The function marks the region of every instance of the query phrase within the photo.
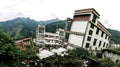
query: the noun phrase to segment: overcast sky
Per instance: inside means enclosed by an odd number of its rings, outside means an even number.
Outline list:
[[[47,20],[56,18],[63,19],[67,19],[65,18],[70,17],[72,18],[73,16],[74,11],[80,9],[91,8],[95,8],[101,16],[100,15],[100,20],[102,24],[106,26],[108,28],[119,30],[120,30],[120,24],[119,20],[120,16],[120,4],[119,0],[0,0],[0,21],[3,21],[12,19],[18,17],[30,17],[32,19],[39,20],[37,21],[43,20]]]

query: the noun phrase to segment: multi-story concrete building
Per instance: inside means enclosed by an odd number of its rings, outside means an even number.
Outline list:
[[[44,44],[49,45],[59,45],[59,35],[55,33],[45,32],[45,37]]]
[[[111,34],[109,32],[98,20],[100,16],[100,15],[95,9],[92,8],[88,9],[76,10],[74,14],[73,20],[70,31],[75,33],[73,34],[69,34],[68,44],[69,42],[69,44],[77,47],[81,47],[92,50],[100,50],[108,47],[109,45]],[[77,33],[82,33],[80,34],[75,34]]]
[[[37,29],[36,36],[36,40],[35,41],[36,45],[63,45],[64,41],[65,34],[63,29],[58,29],[57,28],[56,33],[45,32],[45,26],[40,26],[39,24]]]
[[[39,46],[40,45],[44,45],[44,41],[45,33],[45,26],[42,26],[38,25],[36,32],[36,39],[34,40],[35,44]]]

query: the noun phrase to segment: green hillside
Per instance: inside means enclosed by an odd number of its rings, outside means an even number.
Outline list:
[[[17,39],[29,36],[30,35],[34,35],[33,31],[34,33],[37,25],[38,25],[37,21],[29,19],[30,18],[17,18],[15,19],[3,22],[0,22],[0,26],[1,30],[5,32],[11,36],[12,37],[16,39]]]
[[[65,22],[64,21],[56,19],[53,19],[45,21],[38,21],[32,20],[29,18],[15,18],[17,19],[7,20],[9,21],[0,22],[0,30],[1,30],[6,33],[10,35],[12,38],[17,39],[18,39],[31,36],[35,37],[36,29],[38,25],[48,25],[47,27],[47,31],[52,31],[56,29],[56,27],[53,29],[49,28],[49,23],[50,24],[58,22],[57,23]],[[55,26],[55,24],[52,25]]]
[[[61,28],[61,29],[65,29],[65,20],[60,20],[62,21],[58,21],[55,23],[51,23],[46,25],[46,31],[49,32],[55,33],[56,31],[56,29]]]
[[[111,40],[115,42],[116,44],[120,44],[120,31],[111,29],[108,29],[109,31],[112,35]]]

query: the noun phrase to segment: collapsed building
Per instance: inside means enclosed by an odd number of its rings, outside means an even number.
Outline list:
[[[36,38],[35,42],[37,46],[39,46],[44,45],[42,46],[47,45],[52,45],[50,46],[55,45],[63,45],[64,44],[65,34],[64,29],[58,29],[57,28],[56,33],[46,32],[45,30],[45,26],[42,26],[38,25],[36,34]]]
[[[15,41],[15,43],[20,50],[24,50],[25,49],[29,46],[30,46],[34,47],[33,46],[32,38],[30,36],[29,38],[25,38],[18,40]]]
[[[34,42],[37,47],[40,47],[38,52],[37,55],[40,59],[42,59],[52,56],[57,55],[55,54],[62,56],[66,55],[67,48],[66,50],[64,47],[65,32],[64,29],[58,29],[57,28],[56,33],[46,32],[45,30],[45,26],[42,26],[38,25],[36,33],[36,39],[34,41],[36,42]]]
[[[53,56],[55,53],[59,53],[60,50],[61,51],[63,52],[60,52],[60,55],[64,55],[67,53],[63,53],[67,51],[67,49],[63,47],[66,43],[67,41],[67,48],[70,49],[81,47],[86,49],[88,50],[92,50],[93,52],[97,50],[101,50],[104,49],[109,48],[110,44],[110,40],[111,36],[110,32],[105,28],[105,25],[104,27],[100,21],[99,22],[100,15],[95,9],[91,8],[88,9],[76,10],[74,14],[73,19],[69,18],[67,18],[66,27],[65,25],[65,30],[63,29],[58,29],[57,28],[56,33],[52,33],[48,32],[45,31],[45,26],[42,26],[38,25],[36,33],[36,39],[34,41],[35,45],[38,46],[42,46],[42,49],[43,50],[39,50],[39,54],[37,54],[41,59],[45,57]],[[53,47],[52,49],[47,49],[47,50],[43,48],[43,46],[47,46],[45,45],[49,45]],[[48,53],[48,56],[44,56],[45,53]],[[55,47],[53,46],[58,46],[60,47]],[[64,51],[62,51],[63,49]],[[42,54],[43,52],[43,56]]]
[[[66,28],[67,28],[66,31],[70,31],[66,33],[69,33],[68,44],[69,42],[69,48],[80,47],[85,48],[89,50],[99,50],[104,49],[109,47],[111,34],[110,33],[101,23],[99,20],[100,16],[100,15],[95,9],[91,8],[88,9],[76,10],[73,17],[73,20],[70,22],[69,18],[68,20]]]
[[[111,36],[110,32],[106,29],[104,25],[99,21],[100,15],[94,8],[88,8],[90,9],[86,9],[76,10],[74,14],[73,19],[68,18],[67,21],[66,25],[66,29],[65,30],[63,29],[59,29],[55,32],[57,33],[53,33],[47,32],[45,30],[45,26],[40,26],[39,24],[37,30],[36,35],[36,39],[35,41],[36,45],[60,45],[65,43],[65,36],[68,36],[65,33],[69,34],[67,42],[68,42],[68,48],[73,48],[80,47],[85,48],[89,50],[99,50],[107,48],[110,46],[109,44]]]

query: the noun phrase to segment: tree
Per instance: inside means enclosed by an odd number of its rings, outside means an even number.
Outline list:
[[[15,43],[11,37],[10,37],[6,34],[0,31],[0,62],[1,60],[0,65],[2,64],[3,65],[7,64],[8,66],[12,66],[11,67],[20,65],[21,61],[26,60],[32,59],[36,58],[36,55],[34,51],[31,46],[29,46],[24,50],[19,50],[15,44]]]
[[[15,43],[11,37],[10,37],[6,34],[0,31],[0,61],[7,64],[12,64],[14,60],[15,62],[16,60],[18,55],[18,51],[19,51],[16,45],[15,44]]]
[[[37,57],[35,53],[35,52],[31,46],[28,46],[24,49],[26,50],[23,50],[19,51],[19,58],[22,60],[20,61],[27,60],[31,60],[36,58]]]
[[[68,54],[74,57],[80,58],[84,58],[86,56],[90,56],[89,52],[85,49],[83,48],[75,48],[77,49],[69,50],[68,49]]]

